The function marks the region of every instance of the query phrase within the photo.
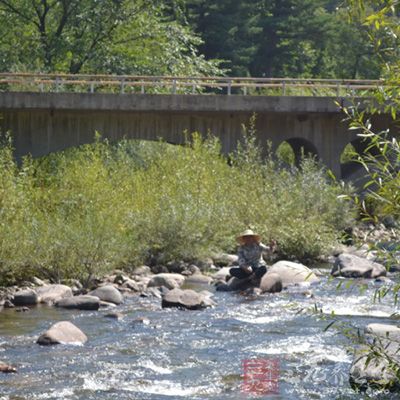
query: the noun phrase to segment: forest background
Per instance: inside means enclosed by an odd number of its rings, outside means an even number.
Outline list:
[[[0,0],[0,71],[8,71],[132,74],[141,75],[212,75],[326,78],[351,79],[380,78],[383,64],[375,55],[375,49],[368,37],[368,31],[362,19],[348,18],[351,7],[348,3],[337,0],[115,0]]]

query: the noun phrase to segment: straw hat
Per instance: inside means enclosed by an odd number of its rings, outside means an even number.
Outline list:
[[[241,244],[244,242],[243,239],[245,237],[254,237],[258,243],[261,241],[261,236],[257,234],[252,230],[250,229],[246,229],[242,234],[237,237],[237,241]]]

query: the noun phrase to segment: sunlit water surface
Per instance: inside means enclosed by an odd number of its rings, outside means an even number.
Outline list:
[[[175,309],[161,309],[160,299],[133,297],[127,298],[124,304],[116,309],[126,315],[121,321],[103,317],[110,309],[97,312],[71,311],[48,307],[38,307],[24,313],[8,310],[0,313],[0,360],[12,363],[18,368],[18,374],[0,375],[0,400],[69,399],[73,400],[108,399],[244,399],[249,397],[279,399],[361,399],[366,397],[356,393],[349,387],[348,378],[353,346],[350,340],[335,329],[324,330],[330,321],[320,317],[335,311],[341,320],[361,328],[371,322],[396,323],[391,316],[397,310],[389,298],[378,304],[373,302],[373,294],[379,284],[371,282],[364,293],[360,293],[358,285],[337,291],[338,280],[331,281],[325,276],[320,283],[312,288],[314,298],[304,297],[303,288],[253,299],[230,293],[215,293],[216,308],[199,311],[183,311]],[[258,358],[279,361],[279,394],[250,395],[243,392],[243,360]],[[85,332],[90,340],[83,346],[65,346],[41,347],[35,343],[38,336],[58,320],[69,320]],[[142,316],[150,320],[149,326],[134,321]],[[380,393],[376,398],[395,399],[396,395],[384,396]]]

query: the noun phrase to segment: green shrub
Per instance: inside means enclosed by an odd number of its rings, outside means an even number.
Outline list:
[[[0,150],[1,171],[0,176],[0,265],[3,282],[7,283],[34,275],[57,281],[67,278],[78,278],[87,284],[93,276],[106,273],[117,267],[129,268],[143,262],[164,263],[171,260],[194,260],[221,251],[235,251],[235,236],[244,228],[251,226],[258,230],[267,242],[272,238],[278,241],[281,257],[303,259],[316,257],[324,253],[335,243],[339,231],[351,222],[352,214],[348,204],[342,202],[338,196],[343,193],[343,187],[327,181],[324,170],[312,160],[304,160],[301,168],[284,169],[271,157],[262,162],[260,149],[256,145],[254,132],[250,129],[235,154],[231,155],[231,166],[221,154],[220,144],[216,138],[210,137],[204,140],[197,134],[192,135],[185,146],[174,146],[163,143],[152,143],[123,141],[112,145],[103,140],[36,160],[27,158],[19,168],[14,164],[10,145],[4,145]]]

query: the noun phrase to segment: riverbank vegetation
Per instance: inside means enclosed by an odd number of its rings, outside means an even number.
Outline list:
[[[220,144],[216,138],[202,139],[198,134],[188,135],[186,146],[175,146],[162,143],[136,142],[123,141],[114,145],[99,139],[95,143],[34,160],[26,158],[20,166],[14,161],[10,144],[6,143],[0,148],[0,263],[2,283],[38,276],[58,281],[65,278],[87,279],[93,275],[101,274],[116,268],[130,268],[141,263],[162,264],[172,260],[191,260],[200,259],[222,251],[234,251],[236,234],[249,225],[260,232],[266,241],[277,239],[280,257],[302,260],[315,258],[327,253],[337,241],[342,230],[352,223],[352,211],[348,203],[337,197],[345,191],[339,184],[328,182],[324,169],[311,159],[304,159],[301,168],[281,166],[273,157],[261,158],[261,152],[255,143],[254,132],[250,129],[235,154],[228,159],[220,154]]]

